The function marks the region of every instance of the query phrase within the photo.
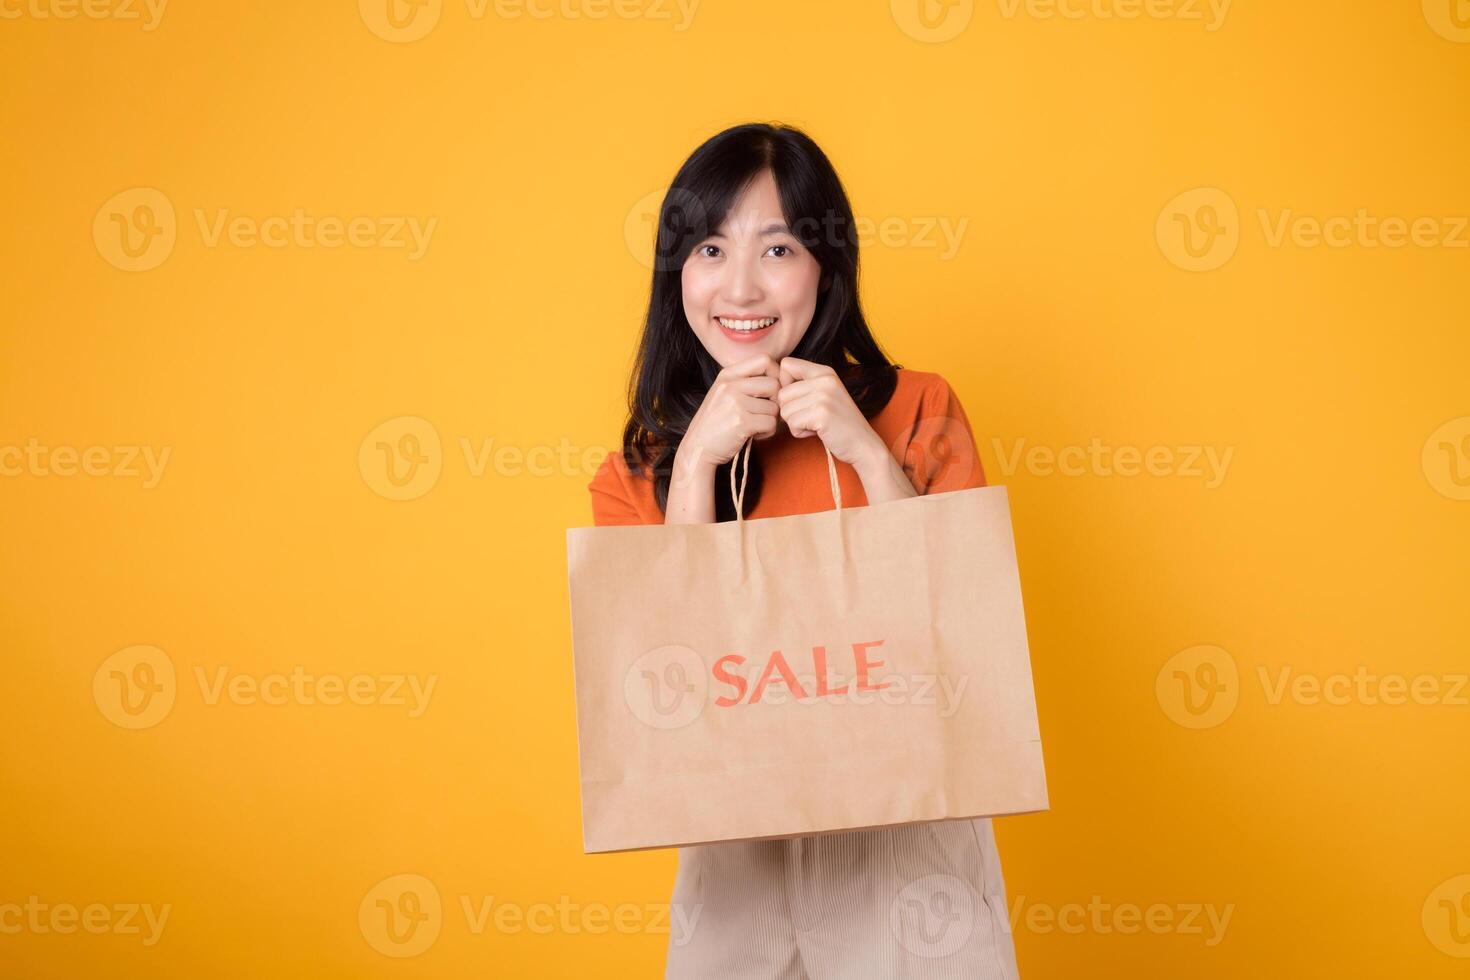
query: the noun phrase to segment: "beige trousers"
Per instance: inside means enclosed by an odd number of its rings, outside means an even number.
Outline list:
[[[672,901],[687,929],[671,929],[666,980],[769,978],[784,980],[883,980],[891,978],[979,978],[983,980],[1018,980],[1000,863],[990,819],[945,821],[777,840],[711,844],[682,848]]]

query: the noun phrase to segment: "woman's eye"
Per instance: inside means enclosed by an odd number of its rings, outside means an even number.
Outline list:
[[[769,250],[779,258],[784,257],[790,253],[790,247],[783,245],[775,245]]]
[[[709,245],[704,245],[699,248],[700,254],[705,257],[712,258],[717,257],[719,250],[719,246]]]

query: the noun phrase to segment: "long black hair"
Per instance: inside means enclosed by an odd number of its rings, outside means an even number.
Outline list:
[[[650,300],[628,390],[629,416],[623,432],[623,454],[630,471],[652,476],[659,510],[666,508],[675,452],[721,367],[702,345],[684,314],[681,268],[696,245],[719,228],[741,192],[764,170],[772,171],[786,223],[795,238],[811,251],[823,271],[812,322],[791,356],[833,367],[865,417],[871,418],[887,404],[896,386],[898,365],[890,362],[871,333],[861,309],[858,290],[859,250],[853,212],[835,169],[817,144],[801,130],[784,125],[752,123],[729,128],[706,141],[683,163],[664,198],[658,219]],[[758,440],[752,446],[744,509],[748,513],[759,499],[762,483]],[[735,518],[728,488],[728,462],[716,472],[716,521]]]

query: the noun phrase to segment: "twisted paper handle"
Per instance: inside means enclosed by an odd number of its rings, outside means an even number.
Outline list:
[[[732,461],[730,469],[730,482],[731,494],[738,522],[743,522],[743,504],[749,467],[748,457],[755,438],[750,436]],[[828,468],[830,485],[836,511],[842,509],[840,487],[834,458],[824,443],[823,447]],[[735,474],[738,465],[741,469],[741,475],[737,491]]]

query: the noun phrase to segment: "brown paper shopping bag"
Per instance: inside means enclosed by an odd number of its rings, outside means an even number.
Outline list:
[[[713,524],[618,526],[568,529],[568,558],[585,851],[601,852],[809,834],[917,822],[1045,810],[1048,803],[1021,597],[1006,491],[998,486],[943,492],[858,508],[842,508],[834,460],[827,454],[835,509],[813,514],[744,521],[734,470],[749,456],[750,442],[730,474],[737,521]]]

